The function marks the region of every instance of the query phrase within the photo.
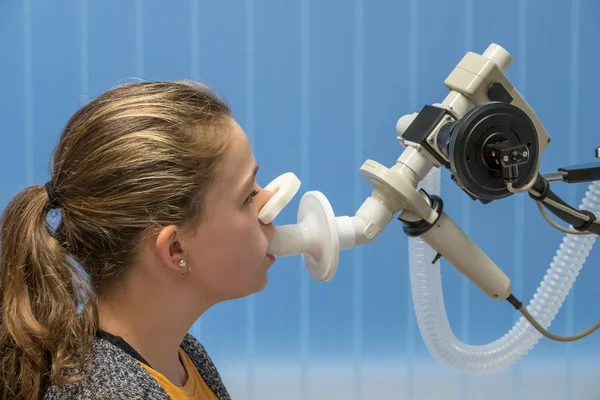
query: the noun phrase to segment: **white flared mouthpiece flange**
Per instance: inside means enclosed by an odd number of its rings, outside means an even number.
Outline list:
[[[302,229],[306,234],[306,247],[302,257],[309,272],[314,279],[320,281],[328,281],[335,275],[339,261],[339,256],[340,248],[339,237],[335,215],[330,204],[325,195],[317,191],[312,191],[306,193],[301,200],[298,213],[298,222]]]
[[[288,256],[300,254],[309,272],[314,279],[320,281],[330,280],[335,274],[338,267],[340,246],[338,227],[334,213],[328,199],[319,191],[310,191],[303,196],[298,209],[297,224],[275,226],[275,233],[270,243],[268,253],[277,256]]]

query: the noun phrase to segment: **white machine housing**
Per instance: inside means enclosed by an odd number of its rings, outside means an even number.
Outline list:
[[[445,157],[441,151],[435,150],[436,136],[442,126],[461,118],[474,107],[489,102],[488,92],[493,83],[500,83],[513,99],[511,104],[523,110],[534,124],[539,140],[539,154],[545,149],[550,140],[547,132],[534,112],[504,74],[512,62],[512,56],[500,46],[492,43],[482,55],[468,52],[445,80],[445,84],[450,91],[442,103],[433,105],[447,110],[448,114],[430,133],[426,140],[438,154],[431,154],[422,144],[407,140],[403,135],[418,115],[414,113],[403,116],[397,121],[396,128],[399,141],[406,147],[393,167],[388,168],[373,160],[367,159],[360,169],[360,173],[373,188],[372,192],[353,216],[336,217],[325,196],[318,192],[308,192],[303,197],[300,206],[297,224],[276,227],[276,233],[269,250],[271,254],[278,256],[301,254],[313,278],[322,281],[331,280],[337,268],[339,251],[372,242],[393,218],[395,214],[400,213],[399,218],[405,221],[424,221],[431,226],[421,236],[429,245],[490,297],[494,299],[506,299],[511,293],[510,280],[482,250],[443,212],[436,211],[429,196],[418,188],[419,183],[434,167],[441,168],[440,157]]]

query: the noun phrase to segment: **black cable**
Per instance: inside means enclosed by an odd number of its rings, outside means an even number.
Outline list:
[[[586,231],[600,236],[600,224],[595,223],[596,219],[594,214],[586,210],[577,210],[567,205],[571,209],[582,215],[582,217],[580,218],[553,206],[543,201],[543,204],[548,210],[567,223],[573,226],[574,229],[582,232]],[[561,201],[560,204],[564,206],[566,204]],[[553,201],[557,201],[555,199],[549,196]]]
[[[551,212],[559,218],[569,224],[575,229],[579,231],[586,231],[600,236],[600,225],[597,221],[595,216],[592,212],[585,210],[577,210],[565,202],[550,189],[549,183],[542,175],[538,175],[537,179],[531,189],[539,195],[528,193],[533,199],[540,202]],[[565,207],[571,210],[580,216],[578,217],[572,214],[550,204],[546,201],[548,199]]]
[[[582,332],[575,335],[567,336],[561,336],[553,334],[549,332],[541,326],[522,304],[512,293],[507,299],[513,306],[517,310],[521,312],[523,316],[527,319],[536,330],[544,336],[552,340],[563,342],[569,342],[578,340],[583,338],[589,335],[595,331],[600,328],[600,322],[597,322],[596,324]]]

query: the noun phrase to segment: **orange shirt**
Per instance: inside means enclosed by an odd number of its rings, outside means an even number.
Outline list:
[[[180,358],[185,369],[188,378],[184,386],[177,386],[172,383],[161,374],[145,364],[138,361],[166,392],[173,400],[219,400],[202,378],[195,366],[187,354],[180,347],[179,352]]]

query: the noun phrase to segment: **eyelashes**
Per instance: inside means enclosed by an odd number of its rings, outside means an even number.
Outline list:
[[[250,194],[246,199],[244,202],[244,204],[251,204],[254,198],[259,192],[258,190],[253,190]]]

